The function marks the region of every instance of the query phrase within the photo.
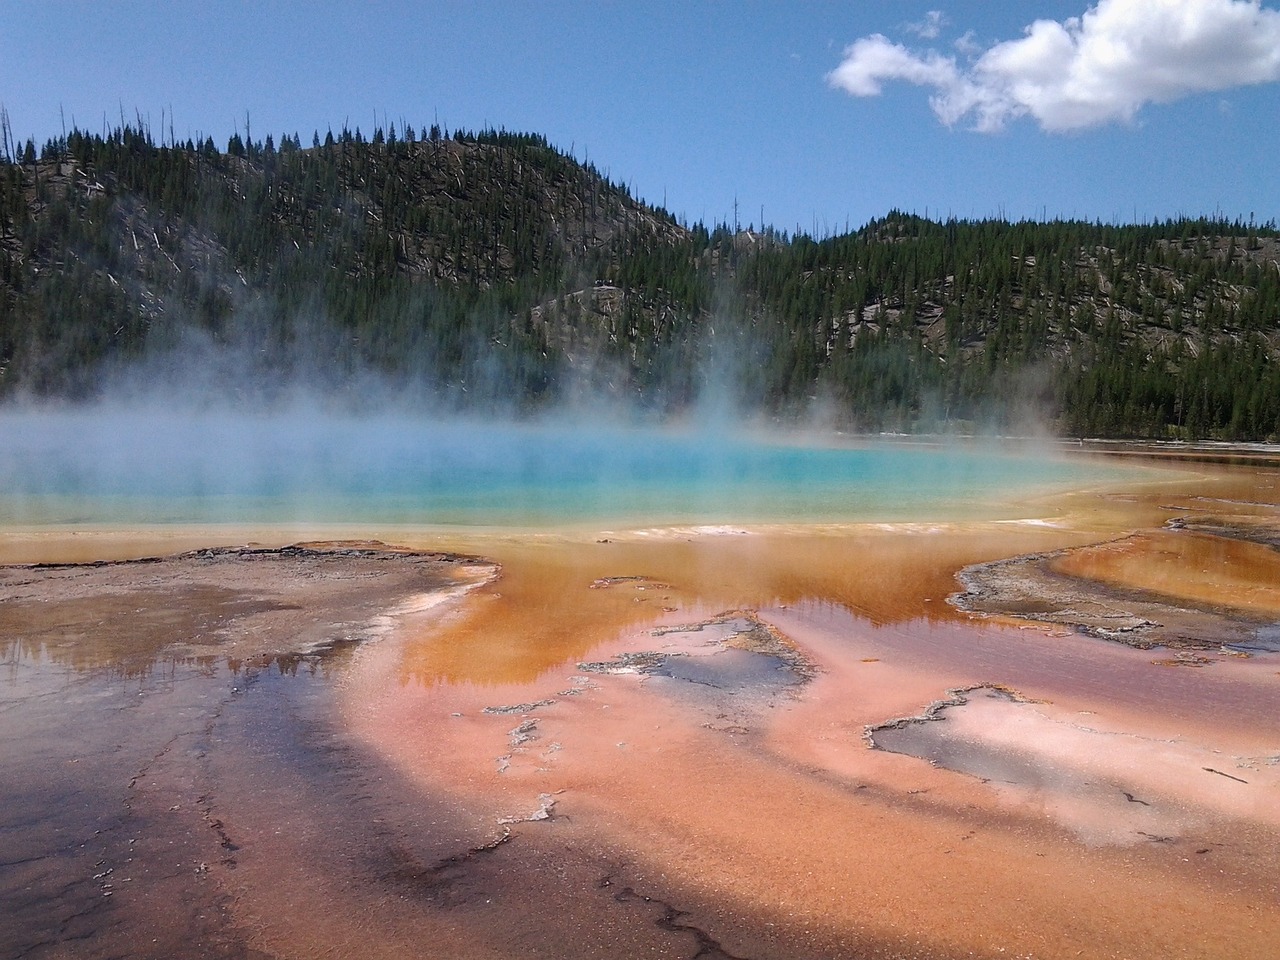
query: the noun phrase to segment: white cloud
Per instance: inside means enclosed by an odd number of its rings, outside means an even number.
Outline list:
[[[962,79],[954,61],[931,51],[923,56],[916,55],[903,46],[890,42],[884,35],[877,34],[859,40],[845,50],[845,61],[828,76],[831,83],[857,96],[878,96],[882,91],[882,80],[904,80],[919,85],[946,89],[961,83]]]
[[[846,49],[842,63],[827,76],[831,85],[863,98],[881,94],[884,82],[902,81],[934,89],[929,102],[937,116],[949,126],[967,119],[978,131],[995,132],[1014,119],[1030,115],[1045,131],[1065,131],[1132,119],[1145,103],[1169,103],[1187,95],[1280,80],[1280,11],[1263,8],[1259,0],[1101,0],[1078,18],[1034,21],[1019,39],[997,43],[962,64],[933,50],[917,52],[878,34],[860,39]],[[960,39],[972,43],[971,33]]]
[[[926,12],[924,20],[903,24],[904,29],[919,36],[924,39],[935,39],[941,34],[942,28],[949,22],[941,10],[931,10]]]
[[[963,54],[971,56],[981,52],[981,47],[977,41],[975,31],[969,30],[954,41],[954,47]]]

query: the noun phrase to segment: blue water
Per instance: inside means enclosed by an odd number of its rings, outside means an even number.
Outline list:
[[[524,424],[432,420],[410,416],[320,417],[299,414],[249,417],[152,411],[0,412],[0,524],[82,523],[338,522],[525,527],[583,523],[669,524],[931,519],[1002,512],[1012,498],[1043,490],[1120,478],[1122,471],[1092,462],[984,446],[829,442],[800,444],[784,438],[763,440],[716,429],[684,431],[564,422]]]

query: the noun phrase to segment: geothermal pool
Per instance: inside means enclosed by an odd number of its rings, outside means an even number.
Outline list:
[[[1011,499],[1135,475],[1114,465],[1058,455],[1047,445],[968,441],[913,443],[760,433],[717,426],[681,429],[561,421],[512,423],[378,416],[230,415],[71,410],[0,414],[0,523],[232,523],[329,522],[506,527],[545,527],[598,523],[645,525],[957,518],[1007,511]]]
[[[1280,656],[1240,638],[1280,623],[1280,475],[1264,458],[1234,464],[1064,455],[1052,447],[772,441],[723,435],[542,425],[415,427],[403,417],[356,421],[64,416],[7,420],[0,458],[0,561],[51,564],[0,569],[0,956],[421,957],[895,958],[900,957],[1273,957],[1280,920]]]

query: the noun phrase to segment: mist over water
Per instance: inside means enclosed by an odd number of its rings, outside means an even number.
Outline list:
[[[0,408],[0,522],[15,524],[206,523],[210,522],[365,523],[536,527],[580,523],[640,524],[810,522],[866,519],[940,519],[984,511],[1018,493],[1091,479],[1103,471],[1095,464],[1019,454],[984,446],[851,442],[832,436],[800,442],[784,433],[764,435],[718,419],[705,426],[638,425],[579,412],[523,421],[453,415],[438,418],[402,410],[376,413],[324,412],[304,405],[254,412],[168,406],[152,402],[45,408]]]
[[[219,337],[176,324],[143,352],[93,369],[80,403],[15,399],[0,405],[0,524],[142,524],[146,523],[387,524],[541,527],[577,524],[660,525],[944,519],[1008,513],[1012,497],[1119,473],[1087,463],[981,444],[852,441],[830,428],[850,423],[848,406],[821,392],[786,410],[766,409],[761,371],[769,351],[730,290],[720,290],[713,317],[679,357],[654,360],[660,368],[690,366],[689,381],[644,388],[620,362],[588,344],[569,352],[546,391],[530,397],[489,342],[468,334],[458,359],[406,355],[395,370],[373,366],[354,349],[349,333],[320,315],[300,315],[281,333],[261,308],[242,304]]]

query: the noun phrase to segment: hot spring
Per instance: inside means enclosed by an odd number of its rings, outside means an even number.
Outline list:
[[[800,523],[1005,516],[1028,496],[1133,476],[1136,471],[1054,452],[1046,447],[950,442],[853,441],[835,436],[796,438],[722,429],[682,429],[559,421],[512,423],[459,419],[440,421],[401,415],[346,417],[275,414],[256,415],[87,409],[0,413],[0,522],[8,525],[182,523],[352,523],[531,528],[585,524],[644,524]]]
[[[639,426],[606,417],[505,422],[394,413],[335,415],[300,409],[251,413],[152,405],[0,410],[0,666],[0,904],[0,956],[28,955],[49,944],[70,955],[418,956],[427,942],[449,957],[704,955],[739,956],[1272,956],[1280,931],[1273,865],[1280,861],[1280,678],[1273,652],[1223,647],[1230,603],[1275,619],[1280,488],[1272,465],[1183,463],[1090,455],[1047,443],[873,439],[713,426]],[[1195,622],[1205,649],[1157,652],[1074,629],[1068,614],[1127,624],[1148,609],[1152,626]],[[931,715],[928,736],[983,762],[935,766],[915,753],[870,749],[865,734]],[[980,617],[950,604],[962,571],[1011,559]],[[1010,621],[1041,608],[1016,591],[1052,582],[1054,622]]]

